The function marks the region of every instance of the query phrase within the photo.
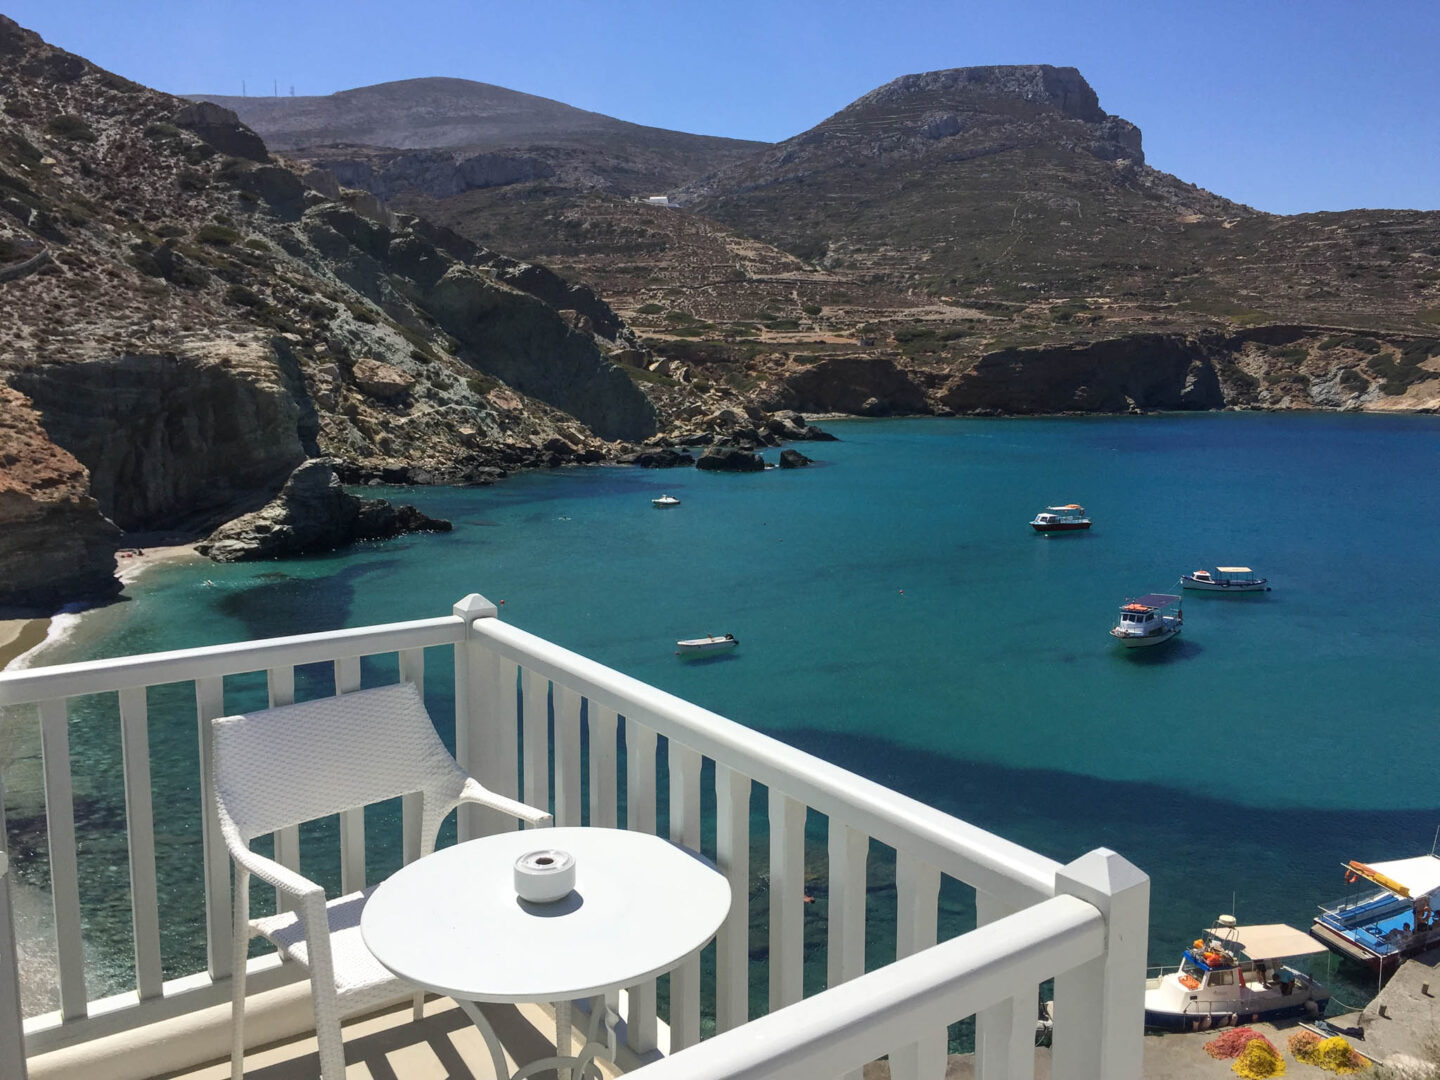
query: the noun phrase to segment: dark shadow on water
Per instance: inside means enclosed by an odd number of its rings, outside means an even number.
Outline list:
[[[689,655],[676,653],[677,658],[683,667],[699,667],[728,662],[739,659],[737,652],[733,649],[725,652],[711,654]]]
[[[1122,658],[1127,662],[1145,665],[1160,665],[1192,659],[1204,652],[1204,646],[1192,638],[1186,637],[1183,632],[1170,640],[1153,646],[1133,648],[1117,647]]]
[[[243,589],[227,590],[216,598],[215,607],[221,614],[243,621],[250,638],[270,637],[276,626],[284,626],[286,636],[331,630],[347,624],[357,584],[364,576],[393,572],[400,564],[399,560],[387,560],[360,563],[336,561],[336,573],[322,577],[292,575],[282,570],[268,571],[257,576],[256,581]]]
[[[1243,923],[1285,922],[1304,929],[1315,916],[1317,905],[1347,894],[1340,865],[1351,858],[1384,860],[1426,853],[1440,818],[1440,804],[1423,810],[1321,809],[1304,806],[1306,792],[1287,786],[1282,762],[1277,762],[1272,791],[1256,793],[1258,806],[1225,800],[1224,748],[1217,747],[1215,758],[1196,762],[1192,780],[1177,784],[1108,780],[1055,770],[1022,768],[964,760],[929,749],[898,746],[879,738],[811,729],[782,733],[787,742],[1064,863],[1100,846],[1116,850],[1151,876],[1151,964],[1177,962],[1179,949],[1220,914],[1234,912]],[[1373,977],[1320,953],[1314,970],[1347,1002],[1374,995]],[[1303,729],[1296,727],[1297,752],[1304,752]]]

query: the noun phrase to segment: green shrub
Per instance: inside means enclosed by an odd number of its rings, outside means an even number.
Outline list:
[[[677,309],[665,312],[665,320],[672,323],[683,324],[692,323],[696,321],[696,317],[686,312]]]
[[[1378,341],[1369,337],[1352,337],[1345,343],[1351,348],[1369,355],[1375,355],[1379,353],[1382,347]]]
[[[251,308],[259,308],[263,303],[262,298],[252,289],[242,284],[232,284],[226,290],[224,296],[226,302],[239,306]]]
[[[497,388],[500,384],[499,380],[492,376],[476,373],[466,377],[466,383],[470,390],[477,396],[483,397],[491,391]]]
[[[67,140],[91,143],[95,142],[97,137],[87,124],[79,117],[72,114],[62,114],[54,117],[47,123],[47,129],[50,133]]]
[[[822,306],[817,304],[804,304],[801,309],[804,314],[813,318],[821,314],[822,310]]]
[[[240,235],[234,228],[216,223],[207,223],[199,228],[195,234],[196,241],[215,247],[225,247],[233,244],[240,239]]]
[[[640,306],[637,310],[637,314],[646,315],[655,315],[662,314],[665,310],[663,306],[657,303],[650,302]]]
[[[244,242],[244,246],[253,250],[261,252],[268,252],[272,250],[271,245],[261,237],[249,237]]]

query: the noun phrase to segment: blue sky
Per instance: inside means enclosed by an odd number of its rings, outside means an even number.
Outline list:
[[[1148,163],[1235,200],[1277,213],[1372,207],[1440,209],[1440,86],[1435,58],[1440,41],[1440,0],[1127,0],[1008,0],[891,2],[736,0],[710,4],[559,0],[320,1],[308,0],[2,0],[0,10],[51,41],[139,82],[170,92],[271,93],[319,94],[400,78],[442,74],[494,83],[639,123],[730,137],[779,140],[803,131],[869,90],[902,74],[975,64],[1042,63],[1076,66],[1096,89],[1103,107],[1141,126]]]

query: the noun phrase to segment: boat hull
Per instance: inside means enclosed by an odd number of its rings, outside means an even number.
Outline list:
[[[712,639],[693,639],[676,642],[676,654],[682,657],[697,657],[727,652],[737,647],[739,643],[736,638],[716,638]]]
[[[1087,530],[1091,528],[1091,521],[1077,522],[1041,523],[1031,522],[1032,529],[1039,533],[1070,532]]]
[[[1118,634],[1112,629],[1111,634],[1126,649],[1150,647],[1168,642],[1179,635],[1181,629],[1178,625],[1172,626],[1167,624],[1166,629],[1159,633],[1144,635],[1130,635]]]
[[[1229,593],[1262,592],[1271,590],[1266,579],[1235,581],[1204,581],[1185,575],[1182,579],[1182,587],[1187,590]]]
[[[1144,1026],[1148,1029],[1182,1032],[1197,1031],[1251,1023],[1305,1017],[1322,1017],[1328,1005],[1329,998],[1306,998],[1293,1004],[1258,1010],[1239,1010],[1229,1011],[1183,1012],[1146,1008],[1144,1014]]]

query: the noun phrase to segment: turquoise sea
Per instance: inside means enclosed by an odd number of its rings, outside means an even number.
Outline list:
[[[515,476],[492,488],[375,490],[455,522],[454,533],[419,536],[286,563],[160,566],[129,589],[130,601],[96,613],[50,662],[435,616],[472,590],[502,602],[502,618],[1064,861],[1105,844],[1152,875],[1152,963],[1167,962],[1218,914],[1307,926],[1317,903],[1343,894],[1342,860],[1382,860],[1427,852],[1440,822],[1440,692],[1434,674],[1439,647],[1440,417],[1235,414],[1085,419],[845,421],[825,423],[842,441],[801,445],[814,467],[743,475],[596,467]],[[1175,590],[1180,573],[1217,563],[1250,565],[1272,579],[1272,593],[1234,597],[1186,594],[1184,634],[1166,646],[1127,654],[1106,634],[1127,595]],[[106,775],[119,755],[111,719],[101,707],[76,717],[77,772],[93,774],[81,820],[119,821]],[[194,760],[193,715],[169,738],[152,732],[158,800],[170,784],[183,805]],[[1025,524],[1046,503],[1081,501],[1097,523],[1089,534],[1038,537]],[[683,664],[672,655],[676,638],[729,631],[742,645],[723,661]],[[129,911],[108,913],[96,882],[86,919],[123,926]],[[1330,972],[1342,999],[1362,997],[1366,976]],[[683,505],[659,512],[649,500],[668,491]]]

